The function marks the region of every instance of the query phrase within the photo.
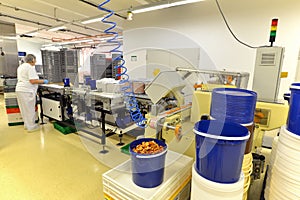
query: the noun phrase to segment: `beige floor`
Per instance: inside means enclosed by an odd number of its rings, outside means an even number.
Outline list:
[[[23,126],[7,126],[7,118],[3,101],[3,95],[0,95],[0,190],[0,200],[99,200],[103,199],[102,184],[102,174],[110,169],[103,165],[88,152],[82,143],[78,135],[74,134],[64,135],[54,129],[52,124],[49,122],[43,126],[39,132],[29,133],[23,129]]]
[[[108,148],[111,152],[107,154],[99,154],[101,147],[98,141],[89,137],[81,137],[76,134],[72,134],[64,135],[53,128],[53,124],[49,122],[43,126],[39,132],[29,133],[20,126],[8,126],[7,121],[7,117],[4,106],[3,95],[0,94],[0,200],[103,200],[102,174],[130,158],[126,155],[120,153],[119,148],[115,145],[118,141],[118,136],[114,136],[108,140]],[[260,194],[261,182],[255,187],[253,187],[249,194],[249,200],[257,200]],[[191,145],[189,149],[178,149],[183,152],[193,152],[194,145]],[[184,140],[180,142],[186,142],[190,145],[192,138],[188,137]],[[127,143],[134,139],[127,136],[123,141]],[[176,144],[176,148],[189,146]]]

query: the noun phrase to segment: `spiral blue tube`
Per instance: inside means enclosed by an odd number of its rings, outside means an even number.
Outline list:
[[[123,58],[123,51],[120,50],[121,44],[117,39],[119,35],[116,31],[113,31],[117,24],[114,22],[108,20],[113,14],[114,16],[114,11],[111,10],[103,7],[105,5],[111,1],[107,0],[102,3],[98,5],[98,9],[104,11],[108,13],[101,21],[106,24],[110,24],[110,27],[105,30],[104,33],[114,36],[106,41],[112,44],[114,44],[118,46],[116,47],[109,52],[111,53],[115,53],[119,55],[111,61],[119,61],[117,65],[113,67],[117,70],[116,78],[117,77],[121,78],[120,83],[120,84],[124,84],[125,86],[121,88],[121,93],[122,91],[125,97],[125,102],[126,106],[129,111],[131,118],[135,123],[138,127],[145,128],[146,126],[146,120],[142,114],[139,108],[137,99],[135,97],[133,91],[133,89],[129,81],[129,76],[127,73],[127,69],[125,66],[125,61]]]

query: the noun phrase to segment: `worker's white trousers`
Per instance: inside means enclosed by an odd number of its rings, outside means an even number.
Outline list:
[[[36,99],[36,94],[32,92],[21,92],[17,91],[16,93],[19,106],[24,123],[25,128],[26,128],[29,130],[35,129],[37,125],[35,123],[36,115],[35,111]]]

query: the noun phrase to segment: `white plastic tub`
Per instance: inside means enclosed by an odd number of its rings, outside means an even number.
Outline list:
[[[198,200],[201,196],[201,199],[206,200],[239,200],[243,199],[244,187],[244,176],[241,172],[241,176],[237,183],[232,183],[228,184],[224,183],[219,183],[211,181],[206,179],[201,176],[196,172],[195,167],[193,167],[192,172],[192,183],[191,196],[191,200]]]

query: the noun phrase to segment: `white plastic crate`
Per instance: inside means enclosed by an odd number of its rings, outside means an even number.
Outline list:
[[[157,187],[153,188],[143,188],[136,185],[132,182],[131,165],[130,160],[127,161],[113,169],[103,174],[103,190],[105,195],[110,197],[115,200],[163,200],[170,199],[173,197],[176,199],[185,199],[179,197],[180,190],[186,186],[191,178],[191,171],[192,167],[193,159],[187,156],[176,153],[177,152],[168,151],[166,158],[165,170],[164,179],[163,183]]]
[[[8,93],[4,93],[4,99],[18,98],[17,97],[15,92],[10,92]]]
[[[12,114],[7,114],[8,119],[8,123],[14,123],[23,122],[23,121],[22,117],[20,113],[10,113]]]

